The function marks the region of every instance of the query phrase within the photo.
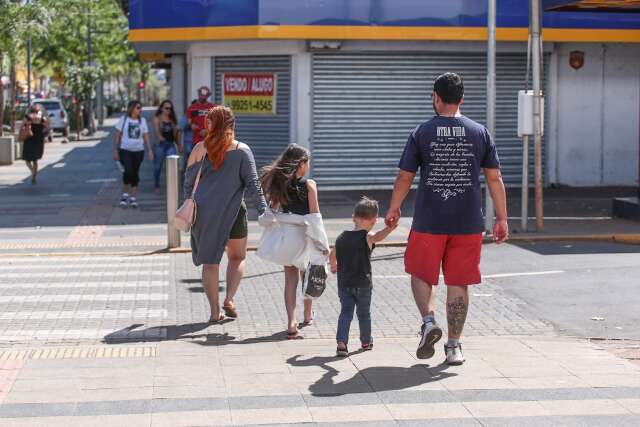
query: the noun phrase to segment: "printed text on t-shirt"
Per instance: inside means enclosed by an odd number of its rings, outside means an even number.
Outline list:
[[[444,201],[463,193],[469,188],[473,186],[472,177],[473,144],[467,142],[465,127],[459,127],[437,126],[435,140],[429,143],[429,154],[432,162],[426,177],[425,185],[433,191],[440,194]]]

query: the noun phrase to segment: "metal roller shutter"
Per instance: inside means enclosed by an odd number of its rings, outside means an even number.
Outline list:
[[[401,53],[318,53],[313,53],[313,176],[325,188],[390,188],[397,170],[397,163],[409,133],[416,125],[432,116],[433,112],[429,99],[434,78],[443,72],[450,70],[462,74],[465,80],[465,101],[462,108],[463,113],[474,120],[484,123],[486,94],[486,58],[485,54]],[[496,140],[506,183],[511,186],[521,186],[521,142],[517,135],[517,90],[524,88],[526,57],[520,54],[499,54],[497,60],[497,123]]]
[[[236,132],[236,138],[240,141],[247,143],[252,149],[258,167],[268,164],[278,156],[290,142],[290,121],[291,61],[289,56],[254,56],[250,57],[215,57],[215,103],[222,103],[221,85],[223,73],[236,72],[272,72],[277,74],[277,89],[276,102],[277,114],[273,116],[247,115],[237,115]]]

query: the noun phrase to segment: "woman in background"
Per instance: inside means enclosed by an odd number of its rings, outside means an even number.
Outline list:
[[[49,122],[48,118],[44,112],[42,106],[36,104],[28,109],[24,119],[26,126],[30,126],[32,134],[29,138],[25,139],[23,143],[23,148],[22,157],[31,173],[31,182],[34,186],[37,182],[38,166],[38,161],[42,158],[44,151],[44,140],[49,127]]]

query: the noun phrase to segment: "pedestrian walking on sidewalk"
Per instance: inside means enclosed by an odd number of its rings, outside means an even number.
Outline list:
[[[284,152],[270,165],[263,168],[261,179],[262,188],[270,208],[285,213],[300,215],[316,214],[320,213],[317,185],[313,180],[304,178],[310,168],[310,152],[305,148],[296,144],[290,144]],[[298,338],[299,334],[298,323],[296,317],[296,298],[297,286],[301,279],[301,272],[300,265],[286,264],[284,268],[285,276],[285,286],[284,297],[288,320],[287,327],[287,334],[289,339]],[[306,244],[305,227],[291,228],[291,232],[300,234],[299,238],[290,240],[298,242],[301,247],[297,249],[290,248],[290,253],[302,253]],[[313,324],[312,300],[305,298],[303,320],[301,326],[309,326]],[[307,266],[308,259],[300,264]]]
[[[207,101],[211,95],[211,91],[207,86],[203,86],[198,89],[197,96],[197,102],[193,103],[188,107],[187,112],[188,121],[193,133],[192,141],[194,146],[200,142],[203,141],[208,131],[206,125],[206,118],[210,110],[217,105]]]
[[[224,319],[219,307],[219,266],[222,256],[226,252],[228,261],[226,275],[226,297],[222,308],[228,317],[234,318],[238,316],[234,302],[234,298],[244,273],[248,231],[247,209],[243,199],[246,191],[254,200],[259,214],[264,214],[267,205],[261,191],[252,151],[247,145],[235,140],[235,118],[231,110],[224,106],[218,106],[208,111],[207,122],[207,133],[202,144],[195,146],[189,159],[184,182],[184,196],[189,198],[195,185],[196,189],[194,197],[197,207],[197,215],[191,231],[192,262],[197,266],[202,265],[202,283],[210,305],[210,315],[209,322],[218,322]]]
[[[486,128],[461,114],[460,107],[463,101],[464,87],[462,77],[453,73],[446,73],[436,79],[433,87],[432,100],[435,116],[417,127],[410,135],[399,163],[399,170],[395,183],[391,203],[385,221],[389,225],[396,224],[401,215],[401,205],[410,189],[417,170],[421,169],[412,227],[405,254],[405,271],[410,275],[413,295],[423,320],[417,358],[426,359],[434,355],[434,344],[442,337],[442,331],[435,318],[435,287],[438,283],[441,266],[447,288],[446,311],[448,326],[448,341],[445,345],[446,362],[452,366],[464,363],[460,339],[467,315],[469,302],[468,286],[481,283],[481,276],[479,267],[484,227],[480,175],[482,170],[496,209],[496,220],[492,236],[496,243],[503,243],[508,237],[506,197],[495,144]]]
[[[170,100],[164,100],[158,108],[152,120],[156,138],[153,148],[154,158],[154,190],[156,194],[160,194],[160,180],[164,163],[167,156],[183,152],[183,147],[180,138],[180,133],[173,105]]]
[[[29,108],[25,116],[23,125],[24,129],[30,128],[30,133],[26,134],[21,129],[21,134],[25,138],[23,144],[22,157],[31,173],[31,182],[34,186],[37,182],[38,166],[38,161],[43,157],[44,151],[44,140],[49,127],[49,122],[48,118],[39,104],[37,104]]]
[[[336,335],[337,347],[336,354],[339,358],[348,356],[348,343],[350,326],[355,308],[358,319],[360,332],[361,349],[365,351],[373,349],[373,341],[371,333],[371,312],[372,286],[371,253],[377,243],[385,239],[397,226],[397,222],[375,233],[371,231],[377,222],[379,209],[377,201],[363,197],[355,206],[352,218],[355,226],[354,230],[344,231],[337,237],[334,248],[330,254],[330,264],[332,273],[338,273],[338,291],[341,307]]]
[[[114,151],[113,158],[122,165],[123,171],[123,192],[120,199],[120,206],[136,208],[138,207],[137,197],[140,178],[139,177],[139,170],[144,157],[145,147],[146,147],[148,159],[153,162],[153,151],[149,139],[149,132],[146,119],[141,116],[142,106],[139,101],[133,100],[128,105],[126,115],[121,117],[117,123],[114,142]]]
[[[184,161],[182,167],[183,171],[185,169],[193,147],[193,132],[189,123],[188,117],[188,113],[186,111],[185,114],[181,116],[178,123],[178,127],[180,131],[182,145],[183,147],[183,153]],[[198,101],[194,99],[191,103],[191,105],[195,104]]]

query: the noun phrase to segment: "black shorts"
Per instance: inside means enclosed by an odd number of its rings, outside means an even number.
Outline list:
[[[230,232],[229,239],[242,239],[248,237],[248,221],[246,204],[243,201],[240,206],[237,216]]]

